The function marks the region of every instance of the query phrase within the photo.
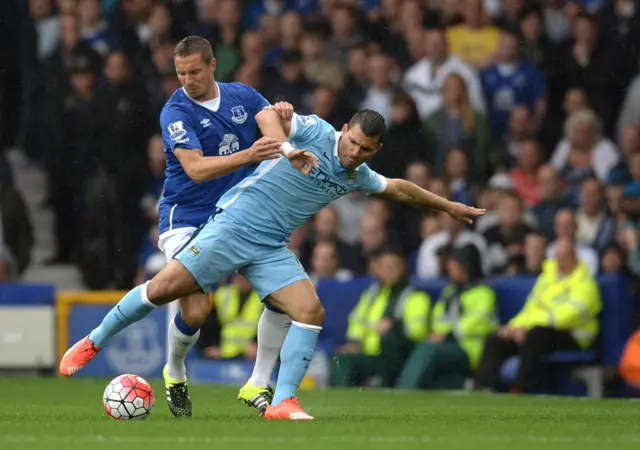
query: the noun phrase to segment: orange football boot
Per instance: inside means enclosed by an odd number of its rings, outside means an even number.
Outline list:
[[[64,355],[60,363],[59,370],[60,374],[67,377],[73,375],[81,369],[97,355],[100,349],[87,336],[75,344],[64,354]]]
[[[312,420],[315,418],[308,414],[300,407],[299,400],[295,397],[284,399],[282,402],[275,406],[268,405],[264,414],[264,418],[268,420]]]

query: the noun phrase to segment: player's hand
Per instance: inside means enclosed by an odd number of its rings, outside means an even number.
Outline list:
[[[513,335],[514,329],[513,329],[507,325],[503,325],[498,329],[497,333],[496,333],[498,337],[504,340],[511,340]]]
[[[522,344],[526,338],[527,334],[527,330],[526,330],[522,328],[518,328],[513,331],[512,337],[513,341],[519,345],[523,345]]]
[[[274,139],[265,136],[256,141],[246,152],[247,152],[250,163],[256,164],[266,160],[276,159],[281,155],[279,150],[281,143]]]
[[[384,336],[393,328],[394,324],[394,320],[388,317],[384,317],[379,323],[376,329],[377,333],[381,336]]]
[[[203,349],[203,355],[204,357],[217,360],[222,359],[222,353],[219,347],[212,346],[208,346]]]
[[[304,150],[291,150],[288,155],[289,162],[297,169],[305,175],[309,175],[312,169],[319,167],[319,161],[317,157],[312,153]]]
[[[461,203],[453,202],[449,202],[446,212],[457,221],[464,222],[469,224],[473,224],[473,218],[481,216],[485,214],[486,210],[467,206]]]
[[[264,109],[272,109],[276,111],[279,115],[282,121],[286,122],[290,121],[293,117],[294,110],[293,105],[287,102],[278,102],[273,105],[267,107]]]

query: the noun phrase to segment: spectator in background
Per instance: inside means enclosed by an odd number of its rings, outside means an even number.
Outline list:
[[[609,173],[617,164],[620,159],[619,151],[611,141],[603,136],[600,122],[595,114],[589,110],[581,110],[571,115],[567,121],[566,136],[556,147],[551,157],[551,163],[561,175],[571,191],[575,196],[581,182],[588,178],[595,177],[602,182],[606,180]]]
[[[403,87],[413,99],[417,106],[421,119],[425,120],[441,107],[443,101],[442,94],[443,84],[451,73],[456,73],[463,78],[468,89],[470,102],[474,109],[481,113],[485,113],[485,103],[478,75],[473,68],[456,56],[449,53],[444,29],[432,28],[425,31],[424,36],[426,56],[417,62],[405,72],[402,83]]]
[[[200,36],[212,42],[217,41],[218,29],[218,23],[219,17],[218,13],[220,1],[218,0],[200,0],[196,6],[196,16],[197,20],[189,26],[188,30],[190,34]]]
[[[232,81],[234,74],[240,63],[240,55],[238,48],[243,30],[241,26],[241,6],[239,0],[219,0],[218,11],[218,30],[217,39],[213,48],[216,59],[216,67],[215,76],[217,81],[224,82]]]
[[[597,252],[589,246],[577,241],[577,236],[578,226],[575,213],[570,209],[562,209],[556,213],[554,221],[554,228],[556,240],[550,244],[547,250],[547,259],[555,259],[556,243],[563,239],[567,239],[574,243],[574,249],[579,260],[585,264],[592,274],[596,275],[598,272],[598,266],[599,258]]]
[[[464,0],[464,5],[462,11],[463,19],[463,23],[449,27],[447,31],[447,39],[451,53],[459,57],[473,66],[479,69],[485,68],[492,64],[496,55],[498,49],[500,38],[500,32],[498,28],[490,24],[483,7],[482,0]]]
[[[613,65],[609,48],[599,45],[597,37],[598,32],[597,25],[592,16],[583,13],[578,15],[572,33],[574,39],[570,47],[560,59],[563,63],[560,69],[561,85],[566,86],[570,85],[582,87],[589,95],[591,104],[593,108],[603,120],[604,128],[608,132],[612,131],[614,112],[618,106],[620,97],[612,70]],[[551,91],[550,95],[560,99],[561,93]]]
[[[495,331],[498,326],[495,291],[484,283],[480,256],[473,244],[462,248],[453,250],[446,256],[446,271],[449,282],[433,307],[431,320],[432,328],[427,339],[416,344],[399,377],[396,387],[403,389],[462,389],[468,377],[478,365],[483,350],[486,337]]]
[[[342,67],[338,62],[330,60],[326,55],[326,49],[325,34],[323,30],[316,26],[310,26],[305,29],[301,39],[300,48],[302,53],[305,67],[305,75],[310,81],[320,85],[325,85],[330,86],[336,91],[341,91],[344,85],[345,77]]]
[[[29,13],[37,34],[37,59],[41,61],[47,58],[55,51],[60,39],[60,28],[58,15],[54,14],[53,7],[53,0],[29,0]]]
[[[627,88],[625,97],[619,114],[616,133],[618,137],[619,142],[622,138],[623,130],[631,126],[640,126],[640,73],[635,77]]]
[[[295,11],[287,11],[282,16],[280,20],[280,26],[281,46],[284,51],[290,51],[299,50],[300,43],[300,39],[303,33],[302,19],[299,13]]]
[[[318,283],[325,280],[348,281],[353,278],[352,272],[347,269],[343,268],[339,259],[337,245],[331,241],[320,241],[313,247],[310,269],[310,280],[316,287]]]
[[[419,278],[425,279],[436,278],[441,275],[441,262],[438,253],[445,248],[459,248],[469,245],[475,245],[482,257],[483,272],[487,273],[488,260],[486,260],[487,250],[487,243],[483,236],[474,232],[465,229],[463,224],[452,219],[449,219],[447,214],[439,214],[440,226],[442,230],[436,234],[429,237],[421,244],[416,265],[416,273]]]
[[[576,220],[577,224],[576,241],[591,247],[600,252],[614,239],[615,231],[615,226],[614,219],[609,215],[604,202],[604,190],[602,185],[597,179],[588,179],[582,182],[580,190],[580,206],[576,212]]]
[[[364,100],[367,90],[369,82],[368,77],[368,45],[364,43],[355,44],[348,50],[347,57],[347,67],[348,71],[341,101],[349,106],[350,108],[357,109]]]
[[[552,111],[545,124],[544,134],[542,137],[547,144],[546,147],[551,148],[556,146],[558,142],[562,139],[568,124],[568,118],[575,113],[589,108],[589,100],[586,92],[581,88],[571,88],[565,91],[562,108],[562,114]]]
[[[343,266],[356,271],[360,262],[358,258],[354,256],[354,252],[353,248],[339,239],[337,234],[340,227],[340,223],[338,214],[332,206],[327,206],[317,213],[313,220],[313,229],[306,237],[305,242],[302,247],[299,259],[304,267],[311,268],[311,263],[313,250],[318,243],[323,242],[332,242],[336,247],[338,259]]]
[[[515,255],[509,258],[509,261],[502,274],[511,276],[516,275],[529,275],[533,274],[538,275],[542,272],[542,265],[546,257],[548,241],[546,235],[533,232],[526,235],[524,242],[524,250],[522,254]]]
[[[469,205],[472,205],[473,192],[473,188],[470,184],[470,175],[471,170],[467,154],[464,150],[457,148],[452,148],[447,151],[444,166],[444,179],[448,184],[451,195],[451,200]]]
[[[491,161],[498,171],[505,171],[513,167],[517,161],[522,143],[532,138],[535,134],[535,123],[531,112],[527,107],[520,105],[516,105],[511,111],[509,115],[508,129],[503,139],[499,140],[499,150],[492,152]]]
[[[405,255],[393,249],[384,249],[372,256],[372,264],[379,266],[375,272],[376,282],[363,293],[358,303],[350,315],[347,336],[348,342],[337,350],[338,355],[333,361],[332,385],[342,387],[364,385],[369,377],[382,377],[381,383],[383,387],[393,387],[396,383],[404,363],[410,354],[415,343],[427,338],[429,323],[428,319],[431,301],[426,293],[417,291],[410,284]]]
[[[443,95],[443,106],[430,116],[425,123],[424,129],[427,136],[427,150],[429,154],[430,162],[435,174],[442,174],[447,150],[454,147],[464,149],[467,153],[473,169],[473,177],[480,182],[489,174],[489,156],[491,149],[491,138],[489,124],[483,115],[474,109],[469,100],[467,88],[463,78],[455,73],[447,76],[442,89]]]
[[[82,42],[104,57],[118,47],[117,39],[114,32],[109,28],[107,23],[102,18],[102,13],[100,0],[80,0],[78,3],[78,8],[80,27]]]
[[[592,345],[598,334],[599,326],[597,316],[602,307],[598,286],[587,266],[578,259],[572,239],[562,238],[555,245],[556,258],[545,262],[543,270],[522,310],[488,339],[476,375],[476,387],[499,390],[501,386],[499,374],[503,362],[512,355],[519,355],[521,362],[516,381],[510,392],[519,393],[530,393],[534,391],[538,383],[542,357],[555,351],[585,349]]]
[[[558,44],[564,41],[568,37],[570,30],[569,24],[564,12],[564,3],[560,0],[544,0],[543,13],[545,29],[545,33],[550,39],[553,44]]]
[[[158,213],[157,206],[162,194],[165,175],[166,164],[166,160],[164,152],[164,143],[161,134],[154,134],[149,139],[147,145],[147,151],[149,171],[151,176],[146,192],[141,199],[140,204],[143,216],[152,224],[158,220]]]
[[[381,55],[375,55],[369,59],[369,68],[368,66],[370,87],[366,91],[364,99],[360,107],[362,109],[371,109],[380,113],[384,118],[386,123],[390,123],[393,91],[392,91],[390,75],[391,65],[391,61],[387,55],[379,54]]]
[[[7,180],[0,180],[0,281],[15,277],[19,278],[24,273],[31,263],[31,255],[34,244],[34,234],[28,209],[19,191]]]
[[[326,47],[326,54],[329,59],[339,62],[343,66],[347,64],[347,53],[350,47],[355,44],[364,40],[364,37],[358,29],[355,9],[344,4],[338,3],[333,9],[329,17],[332,32],[331,37],[327,42]]]
[[[619,144],[620,149],[622,152],[622,157],[620,161],[610,172],[608,176],[608,181],[614,179],[622,183],[626,183],[631,180],[631,176],[629,172],[629,161],[632,156],[640,153],[640,126],[628,126],[623,129],[620,137]]]
[[[507,131],[510,113],[516,105],[523,105],[533,112],[533,122],[537,128],[541,125],[547,111],[546,86],[544,75],[538,68],[526,62],[518,61],[518,41],[516,35],[506,32],[502,32],[495,63],[481,72],[481,80],[487,104],[487,110],[492,128],[493,137],[498,140],[504,139]]]
[[[359,263],[353,273],[360,275],[366,274],[367,270],[367,260],[377,251],[386,246],[392,246],[397,247],[397,242],[389,242],[388,228],[385,224],[384,219],[371,214],[365,214],[362,219],[361,223],[360,242],[355,247],[354,256],[360,258]]]
[[[523,214],[524,210],[521,198],[512,193],[503,195],[498,206],[498,224],[488,229],[484,235],[487,245],[487,254],[489,273],[502,273],[511,260],[523,254],[525,238],[527,234],[531,233],[533,229],[524,223],[524,219]]]
[[[519,49],[519,56],[522,60],[539,68],[548,77],[553,76],[555,57],[554,47],[544,30],[544,21],[542,9],[537,5],[527,5],[522,13],[519,20],[519,34],[520,38]]]
[[[539,178],[539,170],[541,166],[542,158],[540,144],[533,139],[526,139],[520,144],[517,156],[517,165],[509,174],[514,187],[514,191],[523,201],[525,207],[530,208],[539,204],[541,200]]]
[[[265,84],[263,91],[265,95],[272,104],[282,101],[287,101],[294,105],[297,113],[305,115],[311,112],[313,104],[313,92],[316,86],[307,79],[304,74],[304,67],[301,53],[294,50],[285,52],[282,56],[279,76]]]
[[[612,243],[607,245],[602,252],[600,260],[600,274],[620,274],[629,276],[632,273],[627,265],[628,257],[623,247],[616,243]]]
[[[331,124],[334,128],[339,129],[346,123],[348,123],[349,119],[355,112],[346,105],[338,104],[338,96],[336,90],[332,87],[328,85],[320,85],[315,90],[313,94],[313,100],[312,113],[317,115]]]
[[[546,164],[541,166],[538,172],[538,181],[540,196],[540,203],[531,209],[536,218],[537,228],[538,231],[550,237],[551,240],[555,239],[554,222],[554,218],[559,210],[573,207],[573,202],[571,196],[566,193],[566,190],[557,170],[551,164]]]
[[[154,223],[149,230],[147,234],[143,237],[138,259],[138,266],[134,282],[141,284],[151,279],[165,267],[167,263],[165,255],[159,250],[158,245],[159,234],[158,231],[158,224]]]
[[[416,160],[426,160],[427,156],[424,150],[424,136],[421,132],[421,123],[414,102],[406,92],[397,89],[393,92],[388,130],[384,140],[385,152],[378,152],[368,165],[374,170],[388,178],[402,178],[409,163]]]
[[[215,303],[201,330],[199,341],[203,357],[216,360],[244,359],[250,361],[255,360],[257,352],[256,336],[258,323],[264,307],[257,293],[252,290],[252,286],[243,275],[236,273],[232,278],[232,283],[226,286],[219,287],[214,294]]]
[[[391,206],[392,210],[390,227],[401,240],[403,248],[407,254],[413,254],[419,247],[423,240],[422,233],[422,221],[425,211],[408,205],[404,205],[394,202]],[[406,168],[406,173],[400,177],[411,182],[424,189],[428,189],[430,177],[430,170],[428,165],[421,161],[415,161],[408,164]]]
[[[526,0],[502,0],[501,2],[500,15],[492,21],[494,24],[502,29],[516,30],[519,24],[519,21],[523,14],[526,2]]]

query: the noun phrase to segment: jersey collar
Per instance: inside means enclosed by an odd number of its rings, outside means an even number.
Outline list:
[[[190,97],[184,87],[182,89],[186,97],[193,102],[213,112],[218,112],[221,102],[221,97],[222,93],[220,87],[216,81],[216,86],[218,91],[218,95],[216,98],[209,100],[205,102],[200,102]]]

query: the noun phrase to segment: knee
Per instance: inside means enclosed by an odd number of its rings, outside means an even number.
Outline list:
[[[292,318],[295,321],[306,324],[320,326],[323,324],[326,316],[325,310],[317,297],[315,302],[310,302],[305,305],[301,305],[296,313]]]
[[[210,311],[210,304],[207,296],[190,297],[187,301],[181,303],[181,314],[184,322],[191,327],[198,328],[204,323]]]
[[[173,297],[172,292],[174,288],[173,283],[170,279],[164,278],[155,278],[146,283],[146,294],[149,301],[157,305],[163,305],[171,301],[176,297]]]

